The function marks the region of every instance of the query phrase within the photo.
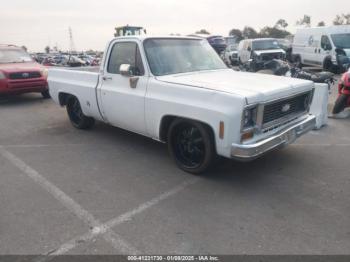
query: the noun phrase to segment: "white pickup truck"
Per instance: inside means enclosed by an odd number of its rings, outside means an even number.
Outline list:
[[[308,112],[313,98],[314,83],[307,81],[290,78],[240,72],[236,72],[225,65],[206,40],[190,37],[162,37],[128,36],[112,39],[106,48],[101,66],[97,71],[82,69],[50,69],[48,75],[49,91],[55,102],[62,106],[66,106],[68,115],[74,127],[83,129],[92,127],[95,120],[102,121],[111,125],[135,132],[168,144],[170,154],[181,169],[191,173],[201,173],[209,167],[217,155],[244,161],[252,160],[267,152],[293,142],[299,137],[315,127],[315,117]]]

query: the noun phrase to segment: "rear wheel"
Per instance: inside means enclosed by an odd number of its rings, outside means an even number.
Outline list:
[[[168,148],[170,154],[178,166],[178,167],[187,172],[194,174],[200,174],[207,170],[211,165],[216,156],[214,143],[210,129],[206,126],[196,121],[181,119],[177,119],[171,125],[168,134]]]
[[[78,129],[88,129],[94,126],[95,121],[93,118],[85,116],[82,111],[79,101],[77,98],[72,96],[68,99],[66,107],[69,118],[73,126]]]
[[[297,68],[302,69],[303,65],[301,59],[301,57],[300,56],[296,56],[294,60],[294,63]]]

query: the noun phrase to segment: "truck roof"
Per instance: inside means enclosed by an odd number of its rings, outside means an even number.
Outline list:
[[[161,38],[168,39],[197,39],[201,40],[204,39],[199,37],[193,36],[180,36],[162,35],[151,35],[153,36],[147,35],[132,35],[130,36],[121,36],[113,38],[115,39],[137,39],[141,41],[143,41],[147,39],[157,39]]]

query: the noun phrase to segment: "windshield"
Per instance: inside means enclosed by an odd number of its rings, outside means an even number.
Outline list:
[[[27,54],[24,50],[18,49],[0,49],[0,63],[17,63],[28,62],[32,62],[32,58],[30,57],[28,53]]]
[[[280,49],[280,47],[277,41],[269,39],[270,40],[265,40],[253,41],[252,44],[252,49],[255,50],[265,50],[276,49]]]
[[[158,76],[198,71],[222,69],[226,69],[227,67],[214,50],[206,40],[188,39],[147,39],[144,43],[144,47],[151,71],[154,75]]]
[[[234,45],[231,45],[227,48],[231,51],[237,51],[238,47],[238,45],[236,44],[232,44]]]
[[[350,34],[332,34],[331,37],[333,41],[334,44],[337,48],[350,49]]]

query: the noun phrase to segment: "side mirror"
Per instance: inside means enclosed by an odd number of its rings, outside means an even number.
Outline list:
[[[251,47],[249,47],[248,46],[247,51],[250,51],[248,52],[252,51]]]
[[[129,64],[121,64],[119,70],[120,74],[124,76],[129,77],[133,75],[131,65]]]

